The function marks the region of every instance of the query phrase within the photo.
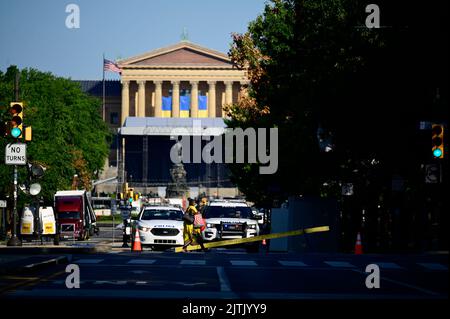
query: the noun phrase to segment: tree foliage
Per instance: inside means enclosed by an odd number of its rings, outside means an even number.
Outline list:
[[[439,77],[429,81],[434,74],[431,70],[439,66],[425,53],[426,49],[435,50],[442,59],[442,50],[437,50],[438,23],[432,20],[426,26],[413,20],[420,14],[407,5],[382,4],[382,21],[389,27],[377,29],[365,28],[367,2],[351,0],[273,0],[265,6],[264,12],[249,24],[247,33],[234,35],[229,55],[237,68],[248,68],[249,85],[246,89],[249,96],[228,108],[228,127],[277,127],[279,131],[279,170],[274,176],[255,176],[257,164],[230,165],[233,178],[243,192],[252,200],[260,202],[297,194],[328,194],[335,192],[338,181],[352,180],[353,172],[358,172],[360,180],[384,178],[377,173],[384,171],[385,177],[397,171],[407,175],[411,165],[405,165],[404,158],[417,158],[414,146],[418,121],[426,119],[434,112],[424,112],[425,106],[432,107],[433,93],[443,83]],[[321,141],[330,141],[332,152],[325,152]],[[421,10],[422,18],[428,13]],[[414,108],[421,103],[423,108]],[[398,158],[391,154],[402,154]],[[396,139],[391,138],[395,131]],[[417,41],[422,41],[418,48]]]
[[[81,183],[80,187],[89,188],[91,179],[102,169],[109,150],[110,134],[106,124],[102,121],[100,113],[100,101],[83,93],[78,84],[68,79],[56,77],[49,73],[44,73],[34,69],[22,69],[20,73],[20,101],[24,101],[24,124],[32,127],[32,141],[27,143],[27,160],[38,162],[47,167],[44,177],[39,181],[42,186],[42,196],[47,200],[51,200],[55,191],[59,190],[70,189],[72,178],[76,174],[80,177]],[[14,79],[17,68],[12,66],[4,73],[0,73],[0,103],[3,107],[2,112],[3,120],[8,119],[6,112],[10,102],[14,100]],[[6,194],[10,193],[12,181],[12,168],[1,163],[0,168],[0,193]],[[12,139],[1,137],[0,157],[4,157],[5,146]],[[22,182],[26,179],[27,173],[25,167],[20,167],[19,175]]]

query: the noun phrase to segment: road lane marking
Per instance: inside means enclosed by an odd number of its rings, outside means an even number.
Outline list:
[[[147,283],[147,281],[136,281],[136,285],[146,285]]]
[[[15,283],[11,285],[4,287],[3,286],[0,290],[0,295],[10,294],[12,292],[14,293],[18,291],[18,289],[26,288],[31,290],[33,286],[35,286],[41,282],[47,281],[47,282],[56,277],[65,273],[65,271],[60,271],[45,277],[41,278],[35,278],[28,280],[24,282]]]
[[[105,260],[103,259],[78,259],[80,260],[76,260],[72,263],[77,264],[97,264]]]
[[[205,265],[206,263],[206,261],[204,260],[182,260],[180,263],[180,265]]]
[[[156,260],[152,259],[132,259],[128,261],[127,264],[152,264],[156,262]]]
[[[430,270],[448,270],[448,267],[445,266],[441,264],[437,263],[416,263],[419,265]]]
[[[308,265],[300,261],[292,261],[282,260],[277,261],[282,265],[285,266],[304,267],[308,266]]]
[[[332,267],[341,268],[354,268],[356,267],[348,262],[338,261],[324,261],[324,263],[325,263]]]
[[[126,285],[127,283],[127,281],[113,281],[103,280],[99,280],[101,281],[96,281],[92,283],[95,285],[101,285],[105,284],[118,285]]]
[[[256,261],[248,260],[230,260],[230,263],[234,266],[256,266],[258,265],[254,262]]]
[[[389,262],[375,262],[373,263],[383,269],[402,269],[404,268],[395,263]]]
[[[422,292],[426,294],[434,296],[438,296],[439,294],[433,291],[426,289],[413,285],[402,282],[388,278],[385,276],[383,275],[379,277],[381,278],[379,279],[389,282],[408,288]],[[367,277],[367,273],[356,269],[352,269],[352,271],[362,274]]]
[[[219,278],[220,286],[220,291],[223,292],[230,292],[232,291],[230,285],[229,280],[225,272],[224,267],[216,267],[217,273]]]

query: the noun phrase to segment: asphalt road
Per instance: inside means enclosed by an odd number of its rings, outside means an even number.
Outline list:
[[[404,299],[448,299],[448,255],[430,255],[410,256],[388,255],[293,254],[282,253],[252,254],[237,249],[233,250],[217,250],[176,254],[171,252],[113,252],[98,254],[72,255],[70,263],[80,266],[80,288],[67,289],[65,282],[68,275],[65,271],[66,265],[55,265],[30,276],[10,278],[0,297],[8,299],[35,298],[69,298],[73,297],[95,299],[107,298],[150,299],[182,298],[219,299],[227,298],[236,299],[310,299],[317,300],[362,299],[366,300],[387,299],[399,300]],[[377,264],[380,269],[380,288],[367,289],[365,282],[368,275],[365,271],[368,264]]]

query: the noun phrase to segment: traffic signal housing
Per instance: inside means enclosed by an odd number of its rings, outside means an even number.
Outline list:
[[[10,105],[9,112],[11,116],[9,123],[10,129],[10,135],[14,138],[19,138],[23,137],[23,103],[21,102],[11,102]]]
[[[0,137],[4,137],[7,136],[8,127],[6,123],[1,120],[0,121]]]
[[[444,158],[444,126],[441,124],[432,124],[432,154],[434,158]]]

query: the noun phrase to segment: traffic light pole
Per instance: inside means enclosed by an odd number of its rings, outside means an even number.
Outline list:
[[[13,219],[12,236],[7,243],[7,246],[22,246],[22,242],[20,240],[17,236],[17,211],[18,183],[18,170],[17,165],[14,165],[14,188],[13,192],[14,196]],[[18,101],[19,99],[19,77],[20,75],[18,71],[16,72],[15,81],[15,100]]]
[[[7,243],[7,246],[22,246],[22,242],[20,240],[17,236],[17,205],[18,189],[17,185],[18,183],[17,179],[18,175],[18,172],[17,165],[14,165],[14,192],[13,190],[14,197],[13,218],[12,236]]]

